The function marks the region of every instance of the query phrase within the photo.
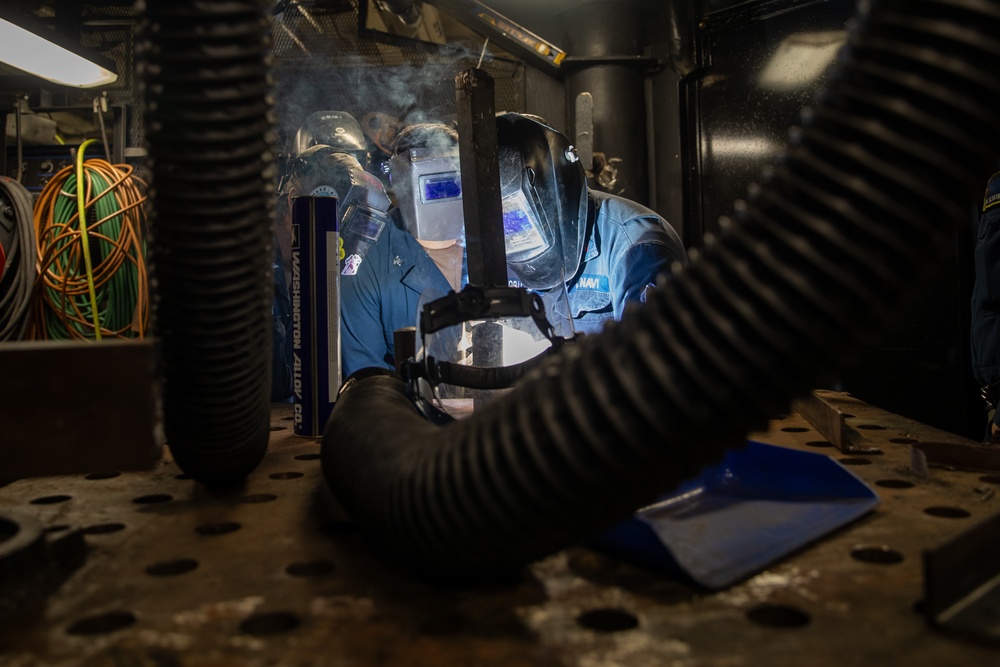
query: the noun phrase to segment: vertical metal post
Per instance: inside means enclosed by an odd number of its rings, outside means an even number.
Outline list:
[[[483,286],[507,286],[507,273],[502,216],[493,79],[485,70],[471,68],[458,73],[456,77],[457,112],[463,201],[469,280],[471,284]]]
[[[604,153],[608,160],[617,159],[613,166],[615,178],[597,181],[600,188],[645,204],[649,201],[647,169],[646,104],[645,70],[635,62],[628,62],[632,58],[639,58],[643,52],[639,37],[643,32],[644,7],[633,0],[617,0],[612,2],[590,3],[566,12],[565,21],[568,52],[572,54],[573,69],[565,76],[569,100],[576,100],[582,92],[592,94],[593,151]],[[575,136],[581,129],[573,126],[571,136]]]

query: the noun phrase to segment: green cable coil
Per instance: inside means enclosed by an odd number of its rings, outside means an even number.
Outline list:
[[[39,248],[40,288],[35,337],[59,340],[88,338],[99,339],[105,336],[131,338],[144,337],[148,318],[148,288],[145,263],[144,216],[143,205],[146,199],[139,191],[127,166],[113,166],[102,160],[87,160],[82,168],[85,203],[84,229],[80,226],[78,180],[71,167],[66,168],[51,180],[37,202],[35,216]]]

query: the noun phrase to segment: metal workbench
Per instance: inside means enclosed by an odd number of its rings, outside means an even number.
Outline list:
[[[0,510],[40,520],[54,555],[48,576],[40,578],[0,623],[0,665],[173,666],[297,665],[683,667],[883,665],[1000,665],[1000,648],[940,631],[921,612],[924,577],[921,554],[1000,510],[1000,474],[913,465],[914,442],[969,442],[841,395],[834,398],[848,425],[882,453],[861,455],[840,453],[795,411],[753,439],[832,455],[878,491],[882,501],[873,512],[745,581],[716,593],[579,546],[531,565],[510,580],[476,588],[448,589],[425,583],[374,557],[330,496],[319,467],[319,440],[293,436],[290,405],[274,405],[270,449],[263,463],[240,488],[214,492],[185,477],[169,459],[153,470],[25,479],[0,488]]]

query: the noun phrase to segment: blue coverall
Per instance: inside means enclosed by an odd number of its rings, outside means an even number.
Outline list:
[[[974,255],[975,280],[973,288],[971,310],[971,336],[972,368],[977,381],[984,387],[1000,382],[1000,171],[991,177],[987,185],[981,214],[979,219],[978,232]],[[994,418],[994,423],[1000,424],[1000,411]],[[1000,388],[993,388],[994,397],[1000,395]]]
[[[687,263],[687,256],[680,238],[670,225],[653,211],[630,200],[591,189],[589,193],[588,218],[588,233],[584,258],[575,276],[566,283],[575,332],[588,333],[600,332],[607,320],[620,319],[627,303],[645,301],[646,291],[654,286],[658,274],[669,274],[673,262]]]
[[[427,253],[411,234],[391,222],[385,226],[382,236],[368,251],[356,275],[340,275],[342,376],[346,379],[351,373],[366,367],[394,368],[394,345],[393,334],[396,329],[415,325],[419,297],[426,289],[433,288],[442,296],[452,290],[444,276]]]
[[[686,262],[686,254],[677,233],[656,213],[627,199],[597,191],[589,191],[588,234],[585,255],[577,274],[566,284],[575,331],[585,333],[599,332],[607,320],[620,318],[627,303],[644,301],[646,290],[653,286],[659,273],[669,273],[673,261]],[[418,298],[426,288],[435,288],[442,296],[451,290],[447,281],[424,250],[409,233],[390,223],[381,238],[370,250],[356,276],[341,276],[341,337],[343,378],[364,367],[393,367],[393,332],[398,328],[415,325]]]

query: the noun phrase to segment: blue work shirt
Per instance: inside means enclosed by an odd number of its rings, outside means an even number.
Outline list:
[[[390,221],[385,227],[377,242],[370,247],[356,275],[340,275],[341,343],[342,374],[345,379],[357,370],[369,367],[394,368],[394,330],[416,325],[418,301],[425,290],[433,288],[442,296],[451,291],[449,284],[432,259],[411,234]]]
[[[679,236],[665,220],[653,211],[630,200],[592,189],[589,193],[588,230],[585,255],[576,274],[566,285],[575,331],[586,334],[600,332],[607,321],[620,319],[628,302],[645,302],[647,290],[654,287],[658,276],[670,273],[673,262],[687,263],[687,256]]]
[[[979,219],[977,239],[974,254],[975,280],[972,293],[970,338],[972,357],[972,368],[977,381],[983,386],[1000,382],[1000,171],[991,177],[987,185],[981,214]]]

